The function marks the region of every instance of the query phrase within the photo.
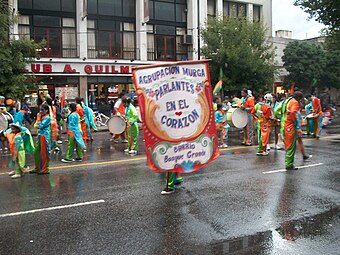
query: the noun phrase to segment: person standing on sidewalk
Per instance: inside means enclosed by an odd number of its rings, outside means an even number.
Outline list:
[[[72,156],[74,151],[74,147],[76,147],[77,157],[74,161],[82,161],[83,155],[82,149],[86,149],[86,148],[81,132],[82,132],[80,124],[80,118],[77,112],[77,107],[75,103],[71,103],[69,106],[71,113],[68,117],[68,148],[67,153],[64,159],[61,160],[62,162],[67,163],[72,162]]]
[[[302,93],[299,91],[295,91],[292,96],[287,99],[284,103],[282,107],[282,121],[284,136],[284,140],[286,155],[285,164],[286,170],[297,170],[298,168],[294,166],[294,160],[296,149],[296,143],[298,136],[298,128],[300,124],[298,124],[299,111],[300,107],[299,102],[303,97]]]
[[[130,153],[129,154],[133,155],[137,154],[138,146],[138,140],[139,136],[138,123],[137,124],[138,118],[138,114],[136,109],[132,102],[131,98],[124,98],[123,97],[122,102],[126,110],[125,115],[127,119],[127,130],[128,144],[128,148],[123,151]]]

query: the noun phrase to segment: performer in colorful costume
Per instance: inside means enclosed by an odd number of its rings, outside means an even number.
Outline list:
[[[243,145],[251,146],[253,143],[253,114],[255,111],[254,104],[255,106],[255,100],[253,96],[249,92],[246,88],[241,91],[242,99],[242,104],[239,109],[242,109],[246,111],[248,116],[248,122],[246,126],[243,131],[244,131],[244,134]]]
[[[83,101],[82,102],[82,106],[84,110],[84,115],[87,128],[88,136],[88,140],[93,141],[92,133],[93,131],[97,131],[97,128],[95,124],[93,114],[93,110],[89,107],[85,105]]]
[[[130,98],[123,98],[122,101],[123,105],[124,105],[126,110],[125,115],[127,119],[127,130],[128,144],[128,148],[124,151],[129,153],[130,154],[137,154],[138,146],[138,140],[139,134],[138,125],[137,120],[138,122],[138,115],[137,111]]]
[[[322,120],[323,116],[321,103],[319,98],[318,100],[318,98],[314,96],[309,95],[305,98],[310,102],[312,102],[312,108],[311,112],[315,114],[315,117],[312,119],[313,123],[313,128],[315,132],[314,133],[313,137],[319,139],[321,135],[322,131]]]
[[[12,164],[15,170],[10,172],[9,175],[14,179],[22,177],[24,173],[24,169],[27,168],[26,163],[26,157],[25,152],[32,153],[34,152],[34,143],[30,131],[26,128],[19,125],[19,123],[9,125],[12,126],[7,131],[3,133],[7,139],[9,143],[12,156],[13,157]]]
[[[307,130],[307,135],[314,135],[313,122],[313,120],[309,118],[307,119],[306,132]],[[305,101],[305,107],[306,115],[310,115],[308,114],[312,113],[312,102],[309,102],[306,98]]]
[[[269,153],[267,149],[267,145],[269,144],[270,132],[271,132],[270,121],[272,117],[272,109],[270,105],[265,102],[264,97],[260,96],[258,101],[259,101],[255,106],[255,112],[254,117],[256,118],[258,127],[257,128],[258,136],[258,140],[259,146],[257,151],[257,155],[260,156],[267,156]],[[267,95],[268,100],[270,99]]]
[[[217,111],[215,111],[215,120],[217,135],[218,136],[220,140],[220,144],[219,147],[222,148],[227,148],[228,146],[228,145],[224,143],[224,135],[225,131],[228,127],[227,126],[226,121],[224,121],[224,112],[222,108],[222,104],[218,102],[217,107]]]
[[[51,123],[51,119],[49,110],[49,106],[47,104],[43,104],[41,107],[40,113],[38,113],[36,122],[34,126],[38,129],[38,136],[36,144],[34,153],[35,159],[35,169],[29,172],[31,173],[46,174],[50,173],[49,167],[50,155]]]
[[[75,99],[76,101],[77,112],[80,118],[80,123],[81,127],[82,135],[84,142],[85,144],[89,138],[88,137],[88,131],[85,119],[85,111],[83,107],[82,106],[82,98],[78,97]]]
[[[298,120],[300,105],[299,107],[299,102],[302,98],[302,93],[299,91],[295,91],[294,94],[285,101],[282,107],[282,123],[284,131],[284,141],[286,153],[286,157],[285,164],[287,170],[297,170],[298,168],[294,166],[294,158],[296,150],[296,141],[298,136],[299,118]]]
[[[67,153],[65,159],[62,159],[62,162],[69,163],[67,162],[72,162],[72,156],[74,151],[74,147],[76,147],[77,156],[76,161],[82,161],[83,155],[82,149],[86,149],[86,147],[83,139],[81,133],[80,118],[78,114],[77,113],[77,107],[75,103],[71,103],[69,106],[71,113],[68,117],[68,148]]]
[[[16,123],[20,123],[18,124],[23,127],[25,119],[30,125],[32,124],[32,120],[30,119],[28,111],[28,107],[26,106],[27,105],[23,106],[21,110],[14,114],[13,118],[14,118],[13,122]]]

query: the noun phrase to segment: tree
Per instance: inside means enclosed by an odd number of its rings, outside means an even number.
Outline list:
[[[304,11],[310,15],[310,17],[315,17],[317,21],[325,25],[330,29],[328,30],[335,32],[335,31],[339,31],[340,27],[340,1],[330,0],[295,0],[295,4],[296,6],[300,6]]]
[[[288,44],[284,51],[284,55],[282,58],[284,62],[284,67],[289,73],[285,79],[285,83],[289,86],[293,81],[300,88],[308,89],[312,87],[316,87],[320,85],[320,80],[324,72],[326,64],[326,55],[325,51],[321,46],[313,44],[306,42],[295,41]]]
[[[209,19],[206,26],[202,31],[202,37],[205,43],[201,50],[202,53],[206,58],[211,59],[210,66],[212,83],[215,84],[219,78],[219,71],[222,66],[223,72],[223,88],[230,92],[238,91],[244,87],[257,91],[271,89],[274,78],[274,67],[271,62],[274,56],[274,52],[271,45],[266,43],[265,29],[262,23],[256,22],[252,22],[245,18],[231,17],[222,19]]]
[[[12,16],[8,2],[4,0],[0,0],[0,95],[4,95],[5,97],[16,98],[22,98],[32,85],[26,83],[25,68],[27,64],[29,64],[36,55],[36,49],[42,46],[28,39],[22,39],[10,41],[9,27],[16,21],[16,17]]]

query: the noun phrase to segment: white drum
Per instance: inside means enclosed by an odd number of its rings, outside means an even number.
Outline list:
[[[108,127],[110,132],[114,134],[120,134],[124,132],[126,127],[126,123],[122,117],[118,116],[112,116],[108,122]]]
[[[10,113],[6,112],[1,112],[0,115],[0,130],[4,130],[4,131],[8,129],[10,124],[13,123],[13,117]]]
[[[228,110],[227,115],[227,119],[228,123],[231,127],[235,127],[240,129],[245,127],[247,124],[247,112],[238,108],[232,108]]]

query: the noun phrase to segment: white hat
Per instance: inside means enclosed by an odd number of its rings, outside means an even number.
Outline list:
[[[264,96],[265,101],[266,100],[267,101],[272,101],[273,99],[273,98],[272,94],[268,93]]]
[[[17,128],[21,131],[22,131],[22,127],[20,126],[18,122],[14,123],[12,123],[8,126],[12,127],[13,126]]]

